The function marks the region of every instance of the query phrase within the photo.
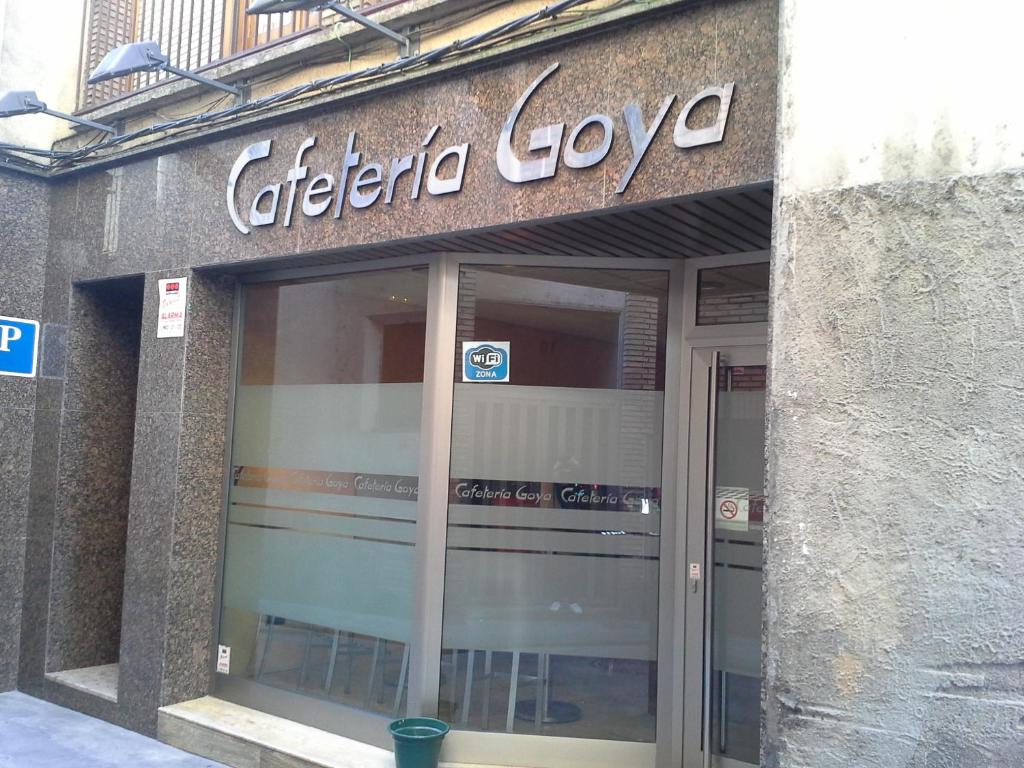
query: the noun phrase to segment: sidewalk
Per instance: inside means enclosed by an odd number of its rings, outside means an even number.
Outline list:
[[[119,768],[123,767],[190,768],[226,768],[220,764],[189,754],[144,736],[87,716],[28,696],[19,692],[0,693],[0,768]]]

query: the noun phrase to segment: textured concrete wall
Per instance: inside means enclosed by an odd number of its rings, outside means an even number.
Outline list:
[[[1024,101],[1011,95],[1019,90],[1019,32],[1024,26],[1024,5],[997,0],[948,1],[920,0],[865,0],[851,5],[809,0],[779,0],[783,54],[780,58],[781,100],[778,179],[788,195],[798,189],[833,188],[904,179],[935,178],[950,174],[978,175],[1024,165]]]
[[[35,419],[36,379],[0,377],[0,692],[15,686],[21,634],[20,630],[27,520]],[[46,189],[43,183],[29,178],[0,173],[0,283],[0,315],[38,320],[42,300],[47,234],[49,218]]]
[[[1024,521],[1017,502],[1024,490],[1024,282],[1020,269],[1024,237],[1024,182],[1020,104],[999,79],[1014,71],[1012,47],[999,46],[1008,26],[993,2],[943,10],[924,3],[857,5],[844,10],[812,0],[783,0],[781,20],[779,162],[773,260],[768,456],[770,510],[767,529],[763,764],[768,768],[952,768],[1024,765]],[[858,28],[868,24],[884,38],[866,64]],[[963,100],[965,84],[977,85],[979,98]],[[992,35],[969,35],[981,22]],[[866,108],[875,94],[880,109]]]
[[[82,27],[86,3],[81,0],[51,0],[45,7],[23,0],[0,0],[0,93],[10,90],[34,90],[40,99],[51,108],[68,113],[75,112],[78,97]],[[58,118],[44,115],[25,115],[0,121],[0,140],[30,146],[48,148],[57,140],[72,135],[72,124]]]
[[[1024,764],[1024,528],[1019,502],[1024,489],[1024,282],[1019,267],[1024,234],[1024,174],[860,187],[782,201],[775,259],[769,424],[770,517],[767,570],[767,720],[765,765],[770,768],[1014,766]]]

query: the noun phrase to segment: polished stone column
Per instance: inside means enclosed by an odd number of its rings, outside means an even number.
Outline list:
[[[16,684],[21,637],[24,568],[34,429],[36,422],[37,379],[0,376],[0,565],[0,691],[12,689]],[[0,287],[0,315],[39,320],[42,303],[49,218],[48,197],[44,183],[26,176],[0,173]]]
[[[225,447],[227,432],[234,281],[177,270],[147,275],[141,353],[122,624],[120,691],[123,698],[124,714],[130,726],[146,732],[154,732],[157,706],[203,696],[209,691],[217,561],[219,551]],[[157,279],[189,276],[187,328],[185,338],[156,339]]]

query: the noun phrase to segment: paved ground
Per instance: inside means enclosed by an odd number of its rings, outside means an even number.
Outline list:
[[[153,766],[157,768],[226,768],[218,763],[194,756],[130,731],[42,701],[18,692],[0,693],[0,768],[132,768]]]

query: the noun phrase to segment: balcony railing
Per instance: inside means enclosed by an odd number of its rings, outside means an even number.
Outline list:
[[[129,42],[151,40],[157,42],[173,64],[193,71],[215,62],[292,36],[305,30],[336,22],[339,17],[331,11],[300,11],[250,16],[245,13],[249,0],[91,0],[84,57],[84,73],[80,104],[85,109],[173,76],[163,72],[144,73],[90,85],[85,84],[85,79],[110,49]],[[348,2],[350,6],[364,13],[397,4],[396,0],[382,2]]]

